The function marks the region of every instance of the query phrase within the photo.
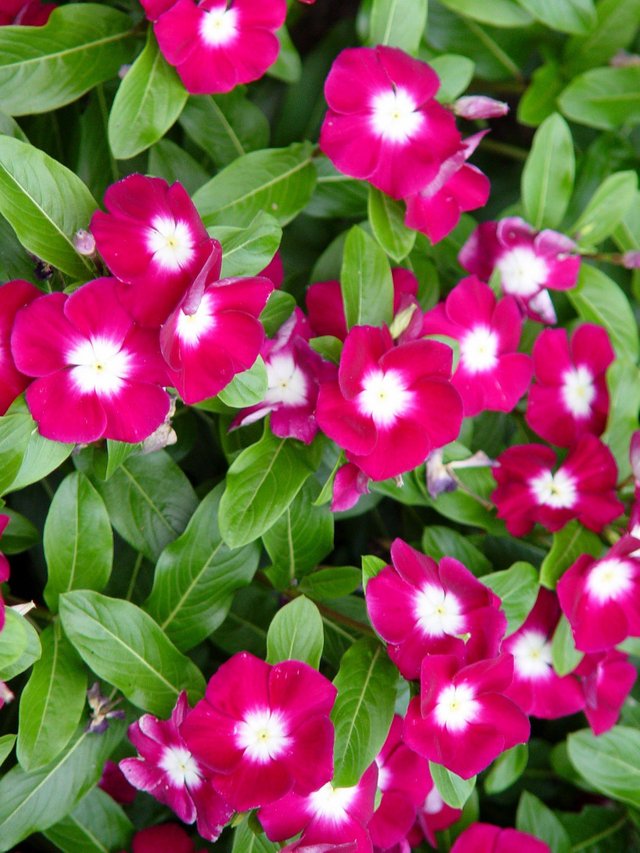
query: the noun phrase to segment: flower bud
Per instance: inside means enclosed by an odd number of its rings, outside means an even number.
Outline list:
[[[94,256],[96,247],[94,236],[90,232],[84,229],[79,229],[74,236],[74,246],[77,252],[81,255],[89,257]]]
[[[509,111],[509,107],[506,103],[484,96],[466,96],[456,100],[452,105],[454,114],[467,120],[484,119],[499,117],[506,115]]]

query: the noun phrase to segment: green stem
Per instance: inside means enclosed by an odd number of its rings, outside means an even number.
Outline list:
[[[139,552],[136,559],[132,573],[128,589],[126,594],[125,599],[130,601],[135,587],[141,566],[143,558],[143,554]]]

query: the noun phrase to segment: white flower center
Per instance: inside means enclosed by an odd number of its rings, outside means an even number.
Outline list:
[[[551,645],[544,633],[534,630],[526,630],[518,637],[511,650],[514,660],[515,667],[521,678],[536,680],[543,679],[552,674],[552,650]]]
[[[72,366],[71,375],[77,388],[83,393],[93,393],[109,396],[118,392],[130,371],[131,358],[129,353],[121,348],[121,344],[106,338],[96,338],[82,343],[74,350],[67,354],[67,361]]]
[[[635,574],[635,568],[633,564],[627,561],[612,557],[597,562],[590,570],[586,582],[586,589],[589,595],[603,602],[625,596],[632,586],[633,578]]]
[[[170,218],[159,216],[153,219],[147,234],[147,247],[153,254],[153,259],[157,264],[165,269],[173,271],[179,270],[190,262],[194,254],[194,243],[192,234],[188,224],[182,221],[176,221]]]
[[[213,297],[209,293],[205,293],[202,298],[197,310],[191,314],[187,314],[181,310],[179,314],[176,329],[176,333],[180,339],[185,344],[195,346],[198,344],[200,337],[210,330],[215,327],[215,314]]]
[[[392,370],[385,372],[378,369],[370,372],[363,380],[363,389],[356,397],[357,405],[361,413],[370,416],[378,427],[387,427],[393,424],[399,415],[403,414],[411,407],[414,395],[406,386],[402,376],[398,371]]]
[[[596,392],[591,372],[584,364],[565,372],[561,389],[562,400],[569,412],[576,418],[584,418],[589,416],[591,412],[591,405],[596,397]]]
[[[380,760],[376,757],[375,761],[378,769],[378,779],[377,781],[378,787],[381,791],[385,791],[390,786],[393,781],[391,774],[388,768],[381,764]]]
[[[484,326],[476,326],[461,340],[460,352],[462,363],[468,372],[477,373],[486,372],[494,369],[497,363],[497,355],[499,340],[495,332]]]
[[[454,636],[463,632],[464,626],[464,621],[459,600],[454,594],[445,592],[443,588],[432,585],[426,585],[415,594],[414,605],[414,613],[418,620],[418,625],[425,634],[434,637],[440,637],[446,635]]]
[[[176,746],[174,747],[165,747],[162,757],[158,766],[166,772],[172,785],[179,788],[187,786],[193,789],[199,787],[202,782],[199,765],[188,749]]]
[[[427,796],[422,808],[422,812],[431,815],[439,813],[444,808],[444,802],[435,785],[434,786]]]
[[[199,32],[205,43],[211,46],[219,46],[227,44],[235,39],[238,33],[237,22],[237,11],[232,8],[230,9],[217,9],[206,12],[200,24]]]
[[[330,821],[335,824],[340,824],[349,819],[348,808],[357,793],[357,786],[342,788],[334,788],[331,783],[327,783],[309,796],[309,805],[315,817]]]
[[[411,95],[402,87],[376,94],[371,103],[371,124],[374,132],[387,141],[402,143],[407,143],[415,134],[423,123],[424,117],[417,109],[417,105]]]
[[[457,686],[452,684],[444,688],[439,695],[435,709],[435,717],[437,722],[441,727],[454,731],[460,731],[466,728],[477,716],[480,709],[479,703],[475,700],[472,688],[464,683]]]
[[[537,503],[557,509],[572,508],[575,504],[577,497],[576,480],[560,468],[554,475],[551,471],[545,471],[530,480],[529,487]]]
[[[245,749],[245,753],[251,760],[261,763],[265,763],[279,756],[287,746],[290,741],[281,715],[268,709],[250,712],[236,730],[236,742],[239,747]]]
[[[523,246],[514,248],[503,255],[496,264],[500,273],[502,286],[505,293],[524,297],[534,295],[546,282],[548,271],[546,262],[531,249]]]
[[[297,365],[291,354],[279,354],[272,357],[266,364],[268,383],[268,389],[264,401],[270,405],[281,404],[288,407],[303,406],[307,401],[308,381],[302,369]]]

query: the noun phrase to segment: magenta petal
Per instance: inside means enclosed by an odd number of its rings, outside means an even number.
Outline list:
[[[295,731],[292,738],[292,746],[287,757],[287,764],[294,779],[294,790],[299,793],[308,794],[319,788],[330,780],[333,774],[333,761],[334,727],[328,716],[314,716],[305,723],[301,724]]]
[[[110,396],[102,396],[100,400],[101,406],[106,418],[105,437],[115,440],[133,443],[142,441],[153,433],[164,421],[169,411],[170,399],[168,395],[162,388],[151,385],[124,381],[117,394]]]
[[[217,841],[224,827],[229,821],[233,815],[233,809],[217,792],[209,780],[194,788],[189,790],[196,809],[197,828],[199,835],[208,841]]]
[[[14,324],[11,344],[13,357],[18,370],[29,376],[45,376],[66,366],[66,353],[84,342],[84,338],[78,333],[64,316],[63,308],[68,297],[61,293],[55,293],[37,299],[17,313]]]
[[[280,799],[292,789],[293,779],[290,771],[283,761],[271,760],[265,763],[261,763],[244,759],[234,770],[231,774],[215,776],[212,781],[215,788],[230,805],[238,812],[260,807]]]
[[[371,419],[359,413],[355,406],[343,397],[337,382],[325,382],[320,387],[318,397],[316,417],[320,429],[340,446],[355,453],[363,454],[371,452],[376,443],[376,429]]]
[[[308,807],[308,798],[290,792],[280,799],[261,808],[258,813],[258,818],[266,833],[268,838],[273,841],[283,841],[299,833],[307,824],[311,816]]]
[[[306,664],[299,661],[290,660],[275,665],[271,671],[269,679],[269,691],[270,705],[274,710],[279,708],[287,718],[289,725],[293,729],[315,714],[329,715],[338,692],[328,679]]]
[[[106,415],[97,395],[93,393],[85,394],[79,392],[71,378],[70,370],[61,370],[48,376],[35,380],[26,391],[26,400],[31,413],[38,426],[40,434],[52,440],[69,443],[89,443],[104,437],[107,425]]]
[[[408,633],[415,630],[415,621],[413,613],[415,590],[402,580],[398,576],[390,567],[386,567],[375,577],[368,581],[366,592],[366,603],[370,619],[375,629],[385,641],[396,644],[401,642],[406,638]]]
[[[371,371],[377,368],[381,358],[392,348],[393,344],[390,334],[387,329],[368,326],[357,326],[351,329],[345,341],[341,355],[339,371],[339,380],[340,390],[346,399],[351,399],[362,390],[362,379]]]
[[[115,278],[103,278],[88,282],[71,294],[64,305],[64,314],[74,327],[86,338],[93,338],[108,333],[110,339],[121,345],[131,327],[131,318],[120,303],[117,294],[117,283]],[[105,315],[109,316],[105,323]]]
[[[226,773],[232,772],[242,759],[244,752],[236,743],[237,718],[224,716],[213,709],[206,700],[201,700],[187,716],[181,727],[180,732],[189,750],[204,764],[215,772]]]

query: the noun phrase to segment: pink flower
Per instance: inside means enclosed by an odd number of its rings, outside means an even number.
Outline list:
[[[521,628],[504,641],[502,649],[514,656],[513,680],[504,695],[513,700],[528,715],[548,719],[553,719],[576,713],[584,707],[584,699],[579,682],[575,675],[560,676],[554,671],[552,663],[551,640],[561,614],[555,594],[544,588],[540,588],[536,603]]]
[[[0,26],[9,25],[36,26],[41,26],[45,25],[54,9],[58,7],[56,3],[41,3],[40,0],[2,0],[0,11]]]
[[[493,825],[482,823],[475,823],[462,832],[451,849],[451,853],[512,853],[516,850],[520,853],[551,853],[550,847],[544,842],[527,833],[522,832],[509,828],[504,829]]]
[[[277,251],[272,259],[269,263],[260,273],[260,275],[269,278],[273,283],[275,289],[279,289],[282,284],[284,279],[284,270],[282,258],[280,251]]]
[[[474,135],[461,142],[461,148],[443,162],[434,177],[417,192],[406,197],[406,210],[405,223],[407,227],[415,229],[427,235],[434,245],[449,234],[457,226],[462,213],[482,207],[486,204],[490,191],[490,180],[477,168],[466,163],[475,150],[486,131]]]
[[[511,682],[513,670],[513,657],[502,653],[499,657],[477,662],[461,668],[459,659],[453,655],[429,655],[422,663],[420,696],[411,700],[405,720],[404,740],[410,748],[432,761],[467,779],[484,769],[505,750],[528,740],[530,730],[528,717],[503,693]]]
[[[303,831],[300,841],[284,849],[301,851],[309,847],[326,844],[328,850],[341,850],[340,845],[355,842],[354,853],[372,853],[372,844],[366,828],[373,814],[376,789],[377,768],[374,763],[365,772],[356,786],[344,788],[335,787],[329,782],[305,796],[290,792],[281,799],[260,809],[257,817],[271,841],[282,841]]]
[[[509,217],[496,222],[486,222],[479,225],[462,248],[458,259],[463,268],[485,281],[489,280],[495,269],[499,270],[503,292],[515,296],[528,316],[535,320],[552,324],[556,322],[555,311],[546,288],[561,290],[571,289],[576,283],[581,259],[574,253],[575,245],[567,236],[551,230],[537,232],[520,217]]]
[[[626,654],[616,650],[610,650],[604,653],[586,654],[575,671],[575,675],[579,676],[585,699],[584,713],[595,735],[603,734],[617,723],[621,709],[637,678],[636,668],[630,663]]]
[[[574,331],[570,343],[565,329],[547,329],[540,334],[534,345],[535,382],[530,390],[526,415],[527,424],[545,440],[562,447],[571,447],[585,433],[599,435],[604,431],[609,409],[609,397],[606,385],[605,371],[616,357],[608,335],[604,328],[590,324],[582,324]]]
[[[369,494],[369,480],[366,474],[353,463],[347,463],[339,468],[334,478],[331,506],[332,512],[339,512],[348,510],[355,506],[363,494]]]
[[[418,812],[417,821],[408,837],[416,846],[425,838],[433,848],[438,848],[435,833],[448,828],[458,821],[462,814],[462,810],[453,808],[445,803],[435,785],[429,771],[428,776],[430,787],[425,800]]]
[[[0,287],[0,415],[4,414],[14,400],[29,384],[30,378],[19,372],[15,366],[10,347],[10,340],[16,314],[21,308],[27,305],[42,294],[35,286],[25,280],[14,280],[7,282]]]
[[[135,833],[132,842],[132,853],[196,853],[195,843],[178,824],[166,823],[146,828]],[[204,849],[198,853],[205,853]]]
[[[112,761],[107,761],[104,766],[101,778],[97,785],[117,802],[123,805],[131,804],[136,797],[137,791],[127,780],[119,766]]]
[[[625,506],[614,496],[618,470],[610,450],[594,435],[585,434],[554,473],[556,455],[549,447],[537,444],[520,445],[509,448],[500,455],[497,466],[491,470],[499,486],[490,496],[498,510],[498,517],[504,519],[508,530],[514,536],[525,536],[537,521],[551,531],[560,530],[569,520],[577,518],[583,525],[597,532],[620,515]]]
[[[556,586],[561,607],[570,622],[576,646],[580,651],[597,652],[610,650],[629,636],[640,636],[640,559],[636,553],[639,546],[638,540],[631,536],[625,536],[616,543],[603,558],[597,560],[584,553],[563,575]]]
[[[474,576],[466,567],[453,558],[445,557],[439,563],[413,549],[401,539],[395,539],[391,547],[392,566],[388,566],[368,582],[366,590],[366,604],[373,627],[388,644],[388,653],[405,678],[414,679],[420,676],[422,661],[426,655],[451,654],[470,662],[497,654],[506,629],[506,618],[499,609],[500,599]],[[470,634],[467,643],[461,637]]]
[[[357,326],[349,332],[342,351],[337,382],[326,382],[320,388],[316,418],[320,428],[346,451],[347,460],[355,464],[371,479],[383,480],[410,470],[423,463],[431,450],[455,440],[460,429],[462,408],[458,395],[450,383],[452,352],[446,345],[432,341],[413,341],[394,347],[388,328]]]
[[[200,4],[189,0],[178,0],[164,11],[164,3],[153,2],[149,7],[151,15],[157,15],[154,30],[161,51],[167,61],[174,66],[188,91],[195,94],[210,94],[228,92],[237,85],[257,80],[276,60],[280,47],[275,31],[283,24],[286,16],[286,0],[232,0],[201,0]]]
[[[210,773],[205,770],[193,754],[179,730],[188,710],[187,694],[182,692],[169,720],[162,721],[149,714],[144,715],[129,727],[129,738],[138,751],[140,757],[123,759],[119,765],[126,778],[134,787],[147,792],[174,811],[184,823],[190,824],[196,821],[199,834],[209,841],[217,840],[224,826],[232,816],[233,810],[214,789]]]
[[[10,568],[8,560],[4,554],[0,553],[0,584],[9,580],[10,574]],[[10,520],[9,516],[0,514],[0,536],[3,534]],[[0,632],[4,626],[5,622],[4,602],[0,593]]]
[[[159,352],[157,331],[137,327],[118,299],[118,284],[115,279],[104,278],[88,282],[68,296],[59,292],[40,297],[17,313],[11,341],[12,352],[18,371],[35,378],[26,391],[26,401],[42,435],[55,441],[85,443],[104,438],[137,443],[151,434],[164,420],[169,408],[169,396],[160,386],[166,383],[166,371]]]
[[[401,198],[419,191],[436,176],[443,162],[453,155],[460,147],[460,138],[452,114],[433,99],[440,85],[437,75],[427,64],[412,58],[398,48],[378,46],[374,48],[352,48],[343,50],[333,64],[325,84],[325,95],[329,108],[320,133],[320,147],[339,170],[350,176],[365,180],[394,198]]]
[[[221,254],[219,244],[215,244],[208,259],[181,303],[170,315],[160,332],[160,342],[162,353],[169,367],[168,378],[185,402],[191,404],[215,395],[227,385],[236,374],[251,367],[259,354],[264,338],[264,330],[258,318],[274,286],[269,279],[261,277],[217,279],[221,266]]]
[[[528,388],[532,373],[532,363],[529,356],[516,352],[523,322],[514,297],[505,297],[497,302],[490,287],[473,276],[460,282],[447,297],[446,301],[425,314],[422,328],[423,334],[443,334],[458,340],[460,344],[460,360],[451,382],[462,397],[465,416],[472,416],[486,410],[510,412]]]
[[[333,726],[329,716],[337,691],[328,680],[306,664],[296,661],[286,661],[272,666],[244,651],[221,665],[209,682],[205,696],[188,716],[182,728],[182,733],[195,757],[217,774],[214,780],[215,787],[236,810],[242,811],[271,803],[291,791],[305,795],[317,789],[332,777]]]
[[[107,188],[104,201],[109,213],[98,211],[93,215],[90,226],[98,249],[112,273],[128,285],[123,296],[130,311],[137,321],[145,325],[159,326],[176,306],[207,258],[215,242],[210,238],[190,198],[181,184],[168,185],[163,179],[132,174]]]

